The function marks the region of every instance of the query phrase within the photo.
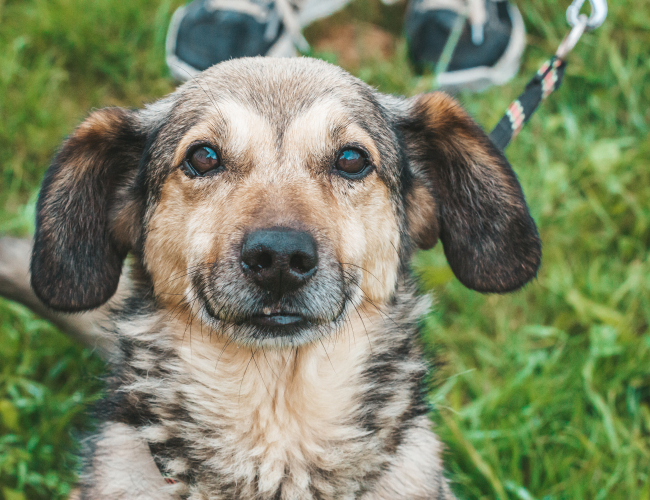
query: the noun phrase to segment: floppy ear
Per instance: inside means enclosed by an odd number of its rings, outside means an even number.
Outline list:
[[[453,99],[443,93],[436,92],[415,97],[411,102],[410,114],[403,125],[406,152],[416,180],[406,203],[414,239],[422,248],[430,248],[440,238],[447,259],[454,274],[467,287],[478,291],[503,293],[517,289],[535,277],[541,258],[541,245],[535,224],[529,213],[521,187],[509,163],[481,129]]]
[[[145,145],[146,137],[139,131],[136,112],[117,108],[107,108],[92,113],[63,144],[45,175],[37,203],[36,228],[31,265],[31,284],[37,296],[52,309],[68,312],[80,311],[95,308],[106,302],[116,291],[120,277],[123,260],[133,243],[136,223],[134,202],[129,205],[125,200],[128,184],[133,182]]]

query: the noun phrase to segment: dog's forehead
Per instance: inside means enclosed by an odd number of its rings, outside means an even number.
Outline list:
[[[232,60],[212,67],[182,88],[184,100],[190,105],[208,106],[224,100],[238,102],[276,120],[288,119],[299,114],[316,103],[325,100],[332,102],[337,101],[353,109],[366,108],[370,113],[376,104],[373,89],[341,69],[322,61],[303,58],[286,58],[278,59],[261,57]]]
[[[208,122],[217,136],[235,136],[227,132],[246,129],[246,135],[260,135],[260,140],[271,139],[282,143],[290,131],[300,124],[304,136],[308,135],[308,129],[312,131],[311,137],[325,133],[335,136],[336,132],[355,127],[376,138],[386,134],[390,126],[379,100],[379,94],[369,86],[343,70],[326,62],[305,58],[263,58],[259,57],[233,60],[212,67],[178,89],[172,116],[175,128],[182,124],[183,130],[179,135],[184,136],[199,124]]]

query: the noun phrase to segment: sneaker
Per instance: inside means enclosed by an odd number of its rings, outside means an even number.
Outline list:
[[[180,81],[185,81],[211,66],[228,59],[250,56],[290,57],[296,55],[296,48],[306,52],[309,46],[301,33],[301,29],[316,20],[334,13],[348,4],[352,0],[196,0],[176,10],[172,17],[166,40],[166,61],[173,77]]]
[[[520,12],[515,6],[504,0],[410,0],[404,25],[409,45],[409,55],[418,70],[436,69],[448,40],[454,35],[455,27],[462,30],[445,70],[437,76],[441,88],[453,92],[463,89],[479,91],[493,85],[500,85],[511,79],[518,71],[522,54],[525,47],[525,28]]]

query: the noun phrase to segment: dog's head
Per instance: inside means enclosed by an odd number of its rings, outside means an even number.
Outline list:
[[[103,305],[116,291],[125,255],[132,251],[150,277],[157,305],[170,309],[183,303],[215,328],[242,342],[302,343],[337,328],[364,299],[378,306],[391,300],[413,248],[431,248],[440,238],[451,268],[462,283],[477,291],[502,293],[518,288],[535,276],[540,260],[540,242],[517,179],[504,156],[453,99],[439,92],[405,99],[382,95],[338,68],[316,60],[255,58],[230,61],[211,68],[169,96],[139,111],[112,108],[95,111],[65,142],[45,176],[37,207],[37,222],[32,267],[32,288],[49,307],[63,311],[80,311]]]

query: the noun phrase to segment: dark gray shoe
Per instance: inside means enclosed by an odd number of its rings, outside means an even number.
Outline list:
[[[457,23],[462,23],[462,30],[445,72],[437,75],[440,86],[444,89],[453,91],[464,89],[479,91],[495,84],[500,85],[511,79],[518,71],[522,54],[525,47],[525,29],[521,14],[515,6],[506,1],[492,0],[411,0],[408,7],[405,23],[405,28],[409,45],[409,56],[418,70],[434,69],[439,62],[446,44],[452,34]]]
[[[309,47],[301,33],[301,28],[319,18],[327,16],[345,6],[351,0],[195,0],[174,12],[167,35],[166,52],[167,64],[176,80],[184,81],[213,65],[228,59],[250,56],[290,57],[296,55],[296,47],[305,51]]]

